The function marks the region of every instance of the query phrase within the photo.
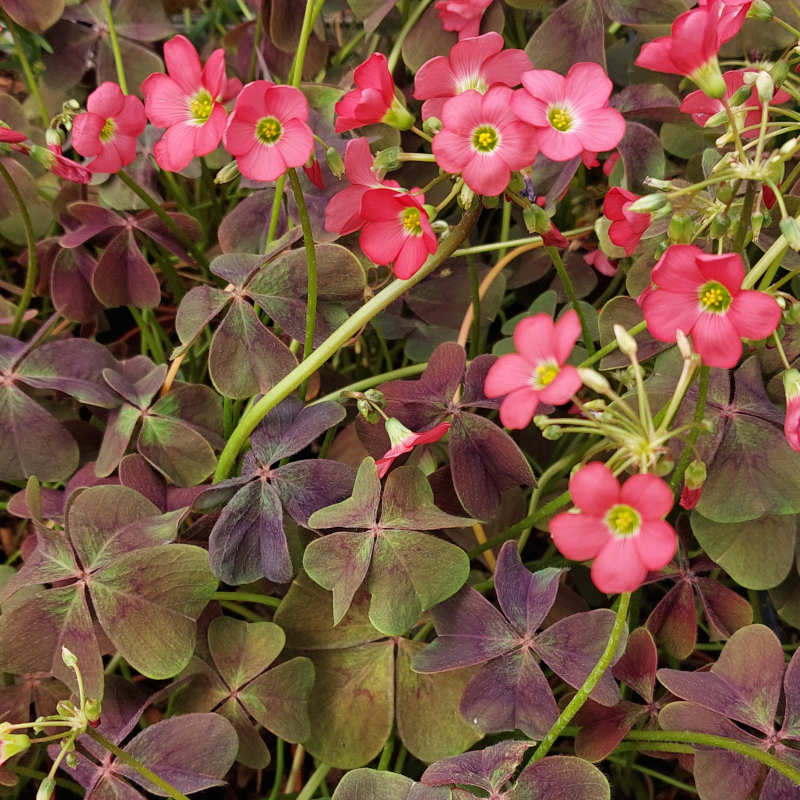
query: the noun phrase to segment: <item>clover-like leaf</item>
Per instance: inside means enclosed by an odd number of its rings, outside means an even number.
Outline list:
[[[357,474],[352,497],[335,506],[315,512],[308,521],[312,527],[347,527],[361,529],[354,532],[339,531],[309,543],[304,554],[304,568],[311,578],[334,593],[334,624],[344,616],[357,589],[365,579],[371,596],[370,619],[377,629],[390,635],[400,634],[412,627],[422,612],[452,595],[467,580],[469,563],[465,553],[458,547],[419,531],[445,527],[459,527],[470,522],[466,519],[445,514],[433,505],[433,494],[423,474],[414,467],[400,467],[390,474],[383,493],[383,509],[378,522],[378,502],[380,485],[374,460],[370,458],[363,461]]]

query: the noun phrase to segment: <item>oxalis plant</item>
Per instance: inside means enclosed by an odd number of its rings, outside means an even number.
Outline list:
[[[800,797],[800,579],[796,554],[800,479],[800,9],[785,0],[673,0],[0,0],[0,588],[0,798],[139,800],[152,796],[261,800],[607,800],[611,799],[789,800]]]

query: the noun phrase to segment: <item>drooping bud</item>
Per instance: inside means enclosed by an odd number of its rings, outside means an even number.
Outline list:
[[[326,149],[325,153],[326,161],[333,175],[338,178],[341,178],[345,171],[345,168],[343,160],[337,149],[329,145]]]
[[[389,171],[399,169],[401,165],[399,158],[401,151],[400,146],[392,146],[379,151],[374,158],[372,169],[375,174],[384,174]]]
[[[63,662],[67,667],[71,669],[75,669],[78,665],[78,660],[76,655],[70,650],[66,646],[62,646],[61,651],[61,657]]]
[[[534,203],[525,208],[523,212],[523,219],[528,232],[542,234],[546,233],[550,230],[551,220],[543,208]]]
[[[705,462],[695,459],[688,465],[684,474],[684,485],[681,493],[680,502],[681,507],[688,510],[695,507],[700,498],[707,475],[707,470]]]
[[[770,74],[764,70],[760,70],[756,75],[755,84],[759,101],[763,104],[769,103],[772,99],[775,89],[774,83]]]
[[[694,225],[692,219],[686,215],[682,214],[674,214],[670,221],[668,229],[668,236],[673,243],[682,244],[687,244],[693,242]]]
[[[59,130],[52,128],[48,128],[45,133],[45,142],[48,147],[61,147],[64,143],[64,138]]]
[[[607,379],[601,374],[593,369],[585,368],[578,368],[578,374],[583,384],[594,391],[601,394],[606,394],[611,392],[611,387]]]
[[[615,337],[621,351],[630,358],[634,359],[638,351],[638,346],[635,340],[621,324],[614,324],[613,329]]]
[[[423,131],[429,135],[433,136],[441,130],[443,126],[442,121],[438,117],[432,116],[426,119],[423,124]]]
[[[87,718],[90,723],[96,723],[101,717],[102,706],[100,701],[95,699],[87,699],[84,710]]]
[[[56,785],[54,779],[49,777],[44,778],[38,788],[35,800],[51,800],[54,795]]]
[[[17,734],[11,733],[12,727],[9,723],[2,723],[0,726],[0,764],[28,749],[30,745],[30,740],[28,736],[24,734]]]
[[[796,251],[800,251],[800,226],[794,217],[785,217],[780,221],[779,226],[780,230],[790,247]]]
[[[543,437],[548,440],[553,441],[560,439],[563,433],[561,427],[557,425],[548,425],[542,432]]]
[[[240,176],[240,174],[237,162],[233,160],[221,168],[217,173],[214,179],[214,184],[223,184],[231,182]]]
[[[458,198],[458,204],[462,209],[467,210],[471,208],[474,201],[475,195],[474,191],[468,187],[466,183],[464,183],[461,188]]]
[[[667,196],[662,193],[654,193],[640,197],[628,206],[628,210],[637,213],[651,213],[667,205]]]
[[[731,221],[730,217],[726,214],[722,213],[715,216],[709,227],[709,232],[712,238],[721,238],[726,235],[727,231],[730,229]]]
[[[747,17],[761,21],[770,21],[773,17],[773,8],[764,0],[753,0],[747,13]]]
[[[744,77],[745,82],[731,97],[729,102],[731,106],[739,106],[745,103],[749,99],[752,92],[752,86],[746,82],[747,77],[753,73],[746,73]],[[715,117],[721,115],[723,121],[727,120],[727,115],[725,111],[716,113]],[[722,122],[718,122],[717,124],[722,124]],[[711,121],[710,119],[708,125]]]

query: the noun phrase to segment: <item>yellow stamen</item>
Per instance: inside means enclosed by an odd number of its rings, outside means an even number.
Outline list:
[[[571,116],[567,109],[562,107],[552,107],[548,113],[548,119],[554,129],[564,132],[570,130],[573,125],[573,121]]]

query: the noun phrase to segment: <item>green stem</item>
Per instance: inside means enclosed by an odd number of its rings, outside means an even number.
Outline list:
[[[211,598],[212,600],[227,601],[235,601],[255,603],[268,606],[275,608],[279,607],[282,599],[257,593],[233,591],[232,592],[220,591],[214,593]]]
[[[280,789],[283,778],[284,772],[285,744],[283,739],[277,737],[276,747],[275,770],[275,775],[272,788],[267,800],[277,800],[280,794]]]
[[[556,721],[539,744],[528,762],[533,763],[545,757],[560,734],[587,700],[590,694],[610,665],[616,653],[619,641],[626,624],[630,600],[630,592],[619,594],[619,601],[615,619],[607,644],[597,663],[585,680],[583,684],[561,713]]]
[[[307,359],[313,350],[317,305],[317,263],[312,229],[302,189],[298,177],[294,168],[288,168],[288,173],[299,215],[302,228],[307,261],[307,306],[305,338],[303,352],[303,360]],[[301,389],[301,397],[305,397],[305,383]]]
[[[423,372],[428,367],[428,362],[422,362],[379,374],[353,383],[320,398],[314,401],[314,403],[333,400],[338,402],[344,392],[360,392],[389,381],[416,376]]]
[[[330,765],[323,763],[319,764],[306,783],[303,788],[297,796],[295,800],[311,800],[316,790],[322,782],[331,768]]]
[[[419,0],[419,1],[406,20],[399,32],[397,38],[387,59],[389,72],[392,73],[396,67],[402,52],[402,48],[405,40],[408,34],[425,10],[433,0]]]
[[[751,745],[736,740],[721,736],[696,732],[663,730],[659,731],[630,731],[626,736],[626,740],[641,742],[654,742],[683,743],[720,748],[749,757],[775,770],[792,781],[795,785],[800,785],[800,770],[790,764],[779,759],[774,755]]]
[[[302,25],[299,40],[292,66],[292,70],[290,74],[290,85],[298,87],[302,79],[302,71],[308,44],[314,23],[324,4],[325,0],[307,0],[305,7]]]
[[[541,236],[536,235],[513,240],[496,242],[459,249],[452,256],[457,257],[468,255],[508,249],[529,244],[534,244],[542,241]],[[584,227],[561,232],[567,238],[576,237],[594,230],[593,226],[584,226]]]
[[[389,769],[391,758],[394,750],[395,740],[394,732],[391,733],[386,742],[382,751],[377,769],[380,771],[385,771]]]
[[[101,0],[107,21],[110,41],[114,59],[118,82],[122,90],[123,94],[128,94],[126,78],[118,39],[109,0]]]
[[[747,232],[750,230],[750,220],[752,216],[753,209],[756,190],[756,185],[754,181],[748,181],[746,187],[745,194],[735,239],[733,243],[733,252],[739,253],[744,249]]]
[[[85,732],[95,741],[114,755],[123,763],[137,771],[142,777],[162,790],[166,796],[170,797],[174,800],[188,800],[188,798],[171,785],[105,737],[96,729],[89,726]]]
[[[16,764],[5,764],[4,768],[22,777],[35,779],[40,781],[47,777],[47,774],[41,771]],[[68,779],[55,777],[53,779],[56,785],[69,791],[81,797],[85,797],[85,789],[75,782]]]
[[[694,795],[698,794],[697,788],[652,769],[640,765],[636,763],[629,763],[621,759],[616,759],[611,757],[607,760],[626,769],[632,769],[662,782],[666,784],[683,790]]]
[[[185,235],[157,201],[130,176],[123,169],[116,174],[128,188],[136,194],[182,244],[201,266],[208,268],[208,262],[204,255],[198,251],[196,247]]]
[[[583,342],[588,355],[593,355],[595,351],[595,347],[593,339],[589,331],[588,325],[574,289],[572,282],[566,270],[557,248],[553,247],[546,247],[547,251],[551,258],[552,262],[561,281],[572,306],[578,316],[581,326]]]
[[[34,98],[39,111],[40,117],[45,128],[49,127],[50,119],[35,77],[29,61],[22,45],[16,25],[7,14],[4,9],[0,8],[0,17],[4,21],[5,25],[10,32],[13,40],[15,53],[20,63],[27,86],[29,91]]]
[[[780,234],[754,265],[750,271],[746,274],[740,289],[753,289],[756,283],[772,264],[772,263],[780,258],[784,250],[788,247],[788,243],[783,234]]]
[[[252,82],[255,78],[258,51],[260,47],[263,29],[262,9],[260,5],[256,13],[253,46],[251,53],[250,62],[248,69],[248,82]]]
[[[13,178],[4,165],[0,162],[0,173],[7,184],[16,202],[20,212],[25,232],[26,243],[28,252],[28,263],[25,282],[22,295],[17,306],[11,328],[10,334],[13,338],[18,336],[23,326],[24,316],[32,297],[38,275],[38,266],[36,248],[36,240],[29,212],[22,196]]]
[[[480,214],[481,208],[477,207],[466,214],[444,241],[440,243],[436,253],[408,280],[396,279],[370,300],[332,333],[313,353],[273,387],[242,416],[220,455],[213,482],[221,481],[230,474],[238,454],[252,432],[267,413],[302,384],[375,316],[423,279],[449,258],[471,229]]]
[[[286,178],[285,173],[278,177],[275,186],[275,191],[272,203],[270,218],[264,252],[268,252],[269,248],[275,238],[279,221],[282,202]]]
[[[691,430],[687,439],[686,444],[670,481],[670,488],[674,494],[679,494],[682,488],[683,476],[692,456],[696,442],[700,432],[700,428],[705,410],[709,379],[709,369],[708,365],[701,365],[699,373],[698,395],[693,420],[695,424]]]

